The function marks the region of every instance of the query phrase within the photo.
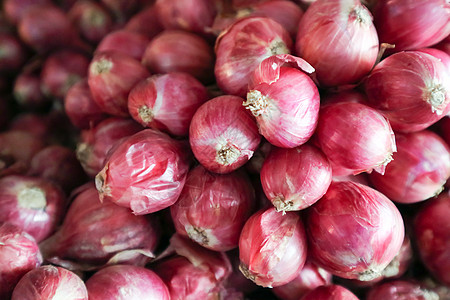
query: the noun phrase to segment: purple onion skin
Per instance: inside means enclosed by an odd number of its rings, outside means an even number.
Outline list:
[[[438,295],[434,292],[429,290],[424,289],[421,285],[417,283],[412,281],[402,280],[394,280],[396,281],[385,282],[377,285],[371,288],[368,292],[366,298],[368,300],[388,299],[391,300],[405,300],[409,299],[420,300],[436,300],[440,299]]]
[[[321,286],[311,291],[302,297],[301,300],[358,300],[358,297],[350,291],[342,286],[338,285],[330,285],[326,286]]]

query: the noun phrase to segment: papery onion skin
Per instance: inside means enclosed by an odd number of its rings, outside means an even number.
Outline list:
[[[421,258],[426,267],[433,275],[437,279],[445,285],[450,285],[450,251],[450,239],[448,238],[450,234],[450,224],[448,221],[448,216],[450,212],[450,197],[448,193],[442,193],[438,198],[430,200],[423,208],[421,208],[415,219],[414,226],[414,234],[416,245]]]
[[[190,123],[195,112],[202,104],[208,100],[208,94],[206,88],[196,79],[187,73],[174,72],[168,74],[152,76],[138,83],[131,91],[128,97],[128,109],[132,117],[143,126],[152,128],[178,136],[187,136]]]
[[[132,57],[122,53],[113,51],[102,52],[95,55],[89,66],[88,77],[88,84],[94,100],[103,111],[114,116],[125,117],[129,116],[127,105],[127,98],[130,91],[140,80],[147,78],[150,74],[140,62]]]
[[[299,65],[302,62],[313,70],[311,66],[300,59],[287,55],[276,55],[264,60],[255,71],[249,85],[249,89],[244,106],[252,112],[256,119],[260,133],[272,144],[278,147],[291,148],[299,146],[305,143],[312,135],[316,128],[319,116],[320,99],[318,89],[312,80],[304,73],[297,69],[302,69],[301,65],[295,68],[289,67],[279,67],[284,62],[294,63],[289,60],[300,60]],[[267,69],[278,72],[277,76],[272,77],[266,74]]]
[[[9,223],[0,223],[0,298],[5,299],[9,299],[14,288],[14,287],[23,275],[29,271],[40,266],[43,260],[38,245],[33,237],[18,227]]]
[[[352,102],[340,102],[326,105],[321,108],[318,125],[316,131],[316,137],[318,145],[328,158],[333,166],[333,175],[345,175],[356,174],[366,171],[370,172],[373,170],[383,174],[385,166],[392,160],[392,155],[396,150],[394,134],[388,121],[378,112],[374,109],[360,103]],[[340,170],[339,174],[335,174],[334,167]]]
[[[142,130],[143,128],[133,120],[129,119],[114,117],[110,117],[98,123],[96,126],[86,130],[81,131],[80,140],[77,146],[76,153],[77,157],[86,173],[91,177],[95,177],[101,170],[104,166],[104,163],[108,153],[111,148],[122,139],[132,135]]]
[[[114,51],[123,53],[132,57],[140,61],[150,40],[148,37],[143,34],[124,29],[114,31],[108,34],[101,40],[96,49],[96,52]]]
[[[50,265],[45,265],[30,271],[22,277],[14,289],[11,300],[18,300],[27,299],[31,300],[50,299],[81,300],[88,300],[88,293],[85,285],[81,278],[74,273],[66,269]]]
[[[124,28],[128,30],[145,34],[148,38],[152,39],[163,30],[162,23],[161,25],[158,17],[155,6],[150,6],[138,12],[129,19]]]
[[[332,276],[330,273],[311,262],[312,261],[307,260],[304,266],[295,279],[284,285],[272,288],[273,293],[279,298],[283,300],[298,300],[304,295],[317,287],[324,285],[330,285],[332,281]]]
[[[358,297],[351,292],[351,291],[344,287],[339,285],[329,285],[325,286],[320,286],[313,290],[308,293],[301,298],[301,300],[358,300]]]
[[[450,111],[450,73],[440,60],[426,53],[415,51],[406,51],[393,54],[381,61],[364,81],[364,89],[367,95],[370,105],[376,108],[388,118],[394,130],[404,132],[420,131],[435,123]]]
[[[102,120],[106,118],[107,114],[103,112],[94,100],[90,91],[86,78],[79,81],[70,87],[64,99],[64,110],[71,123],[76,127],[80,129],[88,129],[94,126]]]
[[[124,207],[131,209],[134,214],[141,215],[159,211],[175,203],[183,188],[189,167],[189,154],[181,141],[174,140],[164,133],[149,129],[145,129],[127,138],[111,151],[104,167],[96,177],[95,182],[101,201],[107,200]]]
[[[274,287],[286,284],[296,277],[305,264],[307,248],[305,230],[299,215],[294,212],[288,212],[284,214],[277,212],[275,208],[270,208],[261,210],[255,213],[247,220],[241,233],[239,244],[240,270],[247,278],[259,285],[265,287]]]
[[[189,131],[189,140],[191,148],[196,158],[204,167],[213,172],[222,173],[228,173],[244,165],[252,156],[259,144],[261,138],[255,121],[242,105],[244,100],[240,97],[227,95],[217,97],[206,102],[197,110],[192,119]]]
[[[214,53],[212,48],[204,39],[197,35],[192,33],[178,30],[166,30],[154,37],[148,45],[144,53],[142,60],[142,64],[154,73],[184,72],[193,76],[206,85],[214,81],[214,76],[213,72],[214,64]]]
[[[98,271],[87,280],[86,285],[90,300],[134,300],[151,299],[170,300],[170,295],[167,287],[160,277],[152,271],[142,267],[130,265],[116,265],[106,267]]]
[[[384,175],[375,173],[369,174],[370,180],[374,187],[392,200],[401,203],[413,203],[426,200],[440,193],[443,189],[445,183],[450,176],[450,149],[446,143],[436,134],[428,130],[404,134],[396,133],[396,139],[397,151],[393,156],[393,160],[387,166]]]
[[[314,262],[334,275],[350,279],[358,279],[364,281],[369,281],[380,276],[383,270],[399,252],[404,238],[404,227],[401,214],[392,202],[385,196],[379,192],[367,186],[352,182],[332,182],[324,197],[308,210],[306,224],[309,246],[309,254]]]
[[[278,54],[285,54],[290,53],[292,46],[292,41],[287,31],[280,24],[269,18],[263,17],[253,17],[240,20],[235,23],[225,31],[217,38],[215,47],[216,53],[216,61],[214,70],[218,86],[227,94],[245,97],[249,80],[249,76],[262,60],[270,56]]]
[[[265,194],[278,211],[293,211],[305,209],[313,204],[321,198],[327,190],[331,182],[332,172],[331,166],[327,158],[321,150],[311,145],[303,145],[296,148],[290,149],[282,149],[278,148],[272,149],[269,155],[265,160],[262,167],[260,176],[263,189]]]
[[[59,186],[43,178],[32,177],[28,176],[11,175],[0,178],[0,222],[8,222],[15,225],[33,236],[38,243],[46,238],[55,231],[63,216],[65,205],[66,207],[65,195]]]
[[[128,209],[121,207],[110,202],[100,203],[98,193],[93,184],[88,184],[79,191],[68,210],[62,225],[54,235],[42,242],[40,246],[44,256],[47,260],[55,264],[66,265],[74,270],[98,268],[108,263],[114,263],[118,260],[112,259],[119,254],[119,262],[121,253],[131,252],[138,249],[143,255],[131,258],[131,264],[142,265],[148,261],[148,257],[158,244],[160,236],[156,219],[152,216],[136,216]]]
[[[316,69],[317,79],[321,86],[330,87],[356,83],[369,73],[376,61],[378,53],[378,36],[369,11],[359,0],[321,0],[313,3],[306,11],[300,22],[295,46],[297,55],[309,62]]]
[[[368,292],[366,298],[368,300],[386,299],[393,300],[404,300],[408,299],[421,300],[440,300],[439,296],[435,292],[422,288],[421,285],[415,282],[404,280],[394,280],[396,281],[385,282],[377,285],[371,288]]]
[[[447,69],[448,72],[450,72],[450,54],[447,53],[442,50],[440,50],[436,48],[422,48],[417,50],[417,51],[427,53],[439,59],[444,65]]]
[[[228,251],[238,246],[239,236],[246,220],[249,218],[255,206],[255,195],[254,190],[249,179],[245,173],[239,171],[227,174],[216,174],[208,172],[205,168],[200,165],[189,172],[185,185],[177,202],[170,208],[173,221],[176,229],[179,234],[190,237],[194,241],[209,249],[217,251]]]
[[[395,45],[394,51],[413,50],[434,45],[442,40],[450,34],[450,25],[449,21],[450,15],[450,4],[444,0],[396,0],[392,1],[378,1],[373,9],[375,25],[381,42]]]

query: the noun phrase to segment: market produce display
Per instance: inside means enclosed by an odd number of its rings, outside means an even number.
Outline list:
[[[450,299],[450,1],[440,0],[3,0],[0,5],[0,300],[91,300],[198,300],[429,300]]]

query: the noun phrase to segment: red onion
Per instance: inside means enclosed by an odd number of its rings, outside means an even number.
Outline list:
[[[22,112],[15,116],[14,117],[9,124],[9,129],[15,131],[25,131],[29,134],[36,136],[41,142],[50,140],[51,132],[50,124],[49,124],[47,116],[45,114],[41,114],[30,112]],[[40,147],[33,155],[39,151],[43,146]]]
[[[71,50],[64,50],[54,53],[47,58],[43,65],[41,73],[41,81],[42,79],[41,87],[44,93],[50,96],[63,99],[71,86],[86,76],[89,64],[89,59],[84,55]]]
[[[243,293],[247,295],[259,289],[259,287],[252,281],[247,279],[242,273],[239,269],[240,262],[239,255],[239,248],[234,249],[226,252],[232,266],[232,271],[224,283],[224,288],[229,291],[235,290],[234,291]],[[244,297],[231,298],[235,300],[240,300],[245,299]]]
[[[95,55],[89,67],[88,79],[88,83],[94,100],[103,111],[114,116],[129,116],[127,105],[127,98],[130,91],[138,82],[150,75],[148,71],[137,60],[132,57],[119,52],[100,52]]]
[[[179,234],[190,237],[194,241],[209,249],[217,251],[228,251],[238,246],[239,236],[246,220],[250,217],[255,206],[255,194],[249,178],[242,172],[237,172],[221,175],[208,172],[205,168],[200,165],[188,173],[185,185],[177,202],[170,208],[173,221],[176,229]]]
[[[42,241],[53,233],[56,229],[63,216],[64,210],[66,204],[64,195],[60,187],[46,179],[28,176],[9,175],[0,179],[0,222],[8,222],[17,226],[31,235],[38,242]]]
[[[299,300],[303,295],[312,290],[320,286],[326,285],[330,285],[332,280],[332,276],[331,274],[308,260],[307,260],[304,266],[295,279],[284,285],[277,287],[273,288],[273,292],[279,299],[286,300]]]
[[[125,25],[125,29],[143,34],[144,34],[150,39],[152,39],[163,30],[163,28],[158,18],[155,6],[149,6],[132,16]]]
[[[369,177],[374,187],[392,200],[401,203],[413,203],[425,200],[438,194],[443,190],[445,183],[450,176],[450,149],[446,143],[436,134],[427,130],[405,134],[396,134],[397,153],[393,154],[393,161],[389,163],[383,175],[372,173]]]
[[[96,53],[107,51],[113,51],[120,52],[124,54],[128,55],[140,61],[141,60],[146,48],[150,41],[148,37],[143,34],[135,32],[128,30],[123,29],[121,30],[113,31],[104,37],[100,42],[96,49]]]
[[[175,234],[170,241],[177,255],[167,258],[156,263],[152,268],[163,280],[169,289],[171,300],[200,299],[204,299],[208,300],[219,299],[219,296],[223,294],[223,289],[222,285],[231,273],[231,265],[229,260],[225,253],[208,250],[187,239],[184,239]]]
[[[399,0],[392,1],[378,1],[373,11],[375,20],[374,20],[381,43],[382,42],[393,44],[395,45],[394,51],[411,50],[427,47],[437,43],[450,34],[450,2],[443,0]]]
[[[4,175],[18,173],[23,173],[27,171],[31,160],[34,155],[44,147],[44,143],[41,139],[30,132],[19,130],[11,130],[0,133],[0,175]]]
[[[232,6],[235,8],[250,7],[248,6],[258,5],[256,4],[267,2],[272,0],[231,0]]]
[[[302,297],[301,300],[358,300],[358,297],[354,295],[351,291],[342,286],[338,285],[329,285],[327,286],[320,286],[311,291]]]
[[[148,3],[150,1],[140,0],[100,0],[101,3],[106,6],[109,10],[113,12],[117,20],[121,23],[123,22],[136,12],[140,10],[143,5]]]
[[[431,55],[438,59],[442,62],[449,72],[450,72],[450,55],[443,51],[435,48],[421,48],[423,49],[418,49],[417,51],[430,54]]]
[[[157,75],[146,79],[137,84],[131,91],[128,98],[128,109],[132,117],[143,126],[160,130],[174,135],[185,136],[189,133],[189,126],[193,116],[196,111],[208,98],[207,90],[197,79],[186,73],[169,73],[164,75]]]
[[[151,71],[155,73],[184,72],[189,74],[206,84],[214,81],[213,69],[214,61],[214,54],[210,45],[202,38],[192,33],[174,30],[165,30],[154,38],[147,47],[143,56],[142,63]]]
[[[33,237],[16,226],[9,223],[0,223],[0,299],[9,299],[16,284],[24,274],[33,269],[39,267],[42,262],[42,257],[37,244]]]
[[[204,167],[213,172],[222,173],[230,172],[244,165],[252,156],[260,141],[260,136],[255,122],[242,105],[243,99],[236,96],[227,95],[217,97],[205,103],[196,111],[191,122],[189,134],[189,139],[192,151],[197,159]]]
[[[43,5],[48,5],[53,2],[50,0],[3,0],[3,8],[4,14],[8,21],[16,25],[22,17],[25,12],[30,8],[34,6]]]
[[[434,46],[435,48],[440,50],[444,52],[448,55],[450,55],[450,36],[446,36],[448,37],[442,41],[438,44]]]
[[[450,239],[448,238],[450,234],[450,224],[448,221],[448,216],[450,212],[450,195],[447,193],[443,193],[436,199],[429,200],[427,204],[419,212],[416,217],[414,225],[414,231],[416,244],[423,262],[428,269],[438,280],[446,285],[450,285],[450,253],[448,250],[450,247]]]
[[[52,299],[79,300],[88,300],[88,293],[85,285],[81,278],[74,273],[63,268],[49,265],[45,265],[30,271],[22,277],[22,278],[14,289],[11,300],[18,300],[27,299],[31,300]]]
[[[73,46],[83,47],[75,29],[72,25],[64,12],[58,7],[51,5],[37,5],[39,6],[34,6],[24,12],[22,17],[19,21],[17,29],[20,37],[23,41],[36,51],[41,52],[52,50],[59,47],[63,47],[67,48]]]
[[[68,194],[75,188],[86,182],[86,175],[78,160],[74,151],[70,148],[59,145],[51,145],[44,148],[34,155],[31,161],[28,175],[44,178],[52,181],[56,183]]]
[[[177,29],[195,32],[197,33],[204,34],[207,28],[211,26],[217,13],[215,2],[210,0],[156,0],[155,7],[160,21],[165,29]]]
[[[11,73],[13,74],[18,72],[27,59],[27,55],[25,47],[21,43],[14,35],[5,33],[0,33],[0,74],[5,73]]]
[[[90,42],[97,43],[107,34],[113,29],[113,22],[112,17],[108,11],[101,5],[94,1],[84,0],[82,1],[76,1],[69,11],[68,13],[68,17],[73,24],[77,27],[81,36]]]
[[[404,238],[404,227],[402,217],[393,203],[385,196],[379,192],[367,186],[353,182],[347,181],[345,182],[332,182],[325,196],[308,211],[308,216],[306,225],[309,244],[309,254],[317,264],[333,274],[344,278],[357,279],[364,281],[369,281],[380,276],[383,270],[399,252]]]
[[[14,97],[16,101],[21,107],[26,109],[33,110],[46,109],[52,103],[51,99],[45,96],[41,90],[41,78],[36,74],[24,72],[19,74],[15,79],[13,90]]]
[[[94,100],[90,91],[87,79],[84,78],[72,85],[67,91],[64,100],[64,109],[67,116],[75,127],[82,129],[88,129],[94,126],[107,117],[107,115],[100,108]]]
[[[405,51],[387,57],[376,66],[365,81],[364,86],[370,103],[388,118],[394,130],[406,132],[418,131],[426,128],[440,119],[450,111],[450,73],[438,59],[428,54],[416,51]]]
[[[392,300],[405,300],[409,299],[420,300],[440,300],[439,295],[432,291],[424,289],[420,285],[412,281],[400,280],[395,281],[385,282],[371,288],[367,294],[366,299],[369,300],[387,299]]]
[[[446,143],[449,147],[450,145],[450,116],[447,116],[443,118],[438,122],[437,132]]]
[[[331,166],[326,156],[316,147],[309,145],[303,145],[293,149],[286,149],[274,148],[264,162],[260,174],[262,186],[265,194],[278,211],[293,211],[305,209],[313,204],[321,198],[327,190],[331,182],[332,172]]]
[[[320,111],[320,116],[316,132],[318,145],[332,163],[333,175],[344,175],[355,174],[366,171],[369,172],[373,170],[383,174],[386,166],[392,159],[392,155],[396,150],[394,135],[388,121],[377,111],[363,104],[352,102],[341,102],[325,105]]]
[[[250,18],[245,18],[236,22],[219,36],[216,41],[216,52],[215,75],[218,86],[227,94],[231,94],[244,97],[249,83],[250,75],[253,71],[264,59],[273,55],[289,53],[292,46],[292,41],[287,31],[278,23],[271,19],[264,17],[252,17]]]
[[[277,212],[274,207],[267,209],[258,211],[250,217],[245,224],[239,240],[239,253],[241,262],[240,269],[243,274],[249,279],[261,286],[268,287],[274,287],[283,285],[295,279],[298,274],[305,264],[307,247],[304,227],[299,215],[293,212],[288,212],[284,214]]]
[[[296,42],[296,51],[298,55],[306,60],[316,69],[317,79],[321,85],[329,87],[356,83],[369,73],[376,61],[378,53],[378,39],[376,29],[372,22],[372,17],[368,9],[358,0],[323,0],[314,2],[307,10],[300,22]]]
[[[86,173],[90,176],[93,177],[99,173],[103,167],[108,151],[118,142],[122,139],[138,132],[143,129],[140,125],[130,119],[112,117],[102,121],[93,128],[82,131],[79,143],[76,150],[77,157]]]
[[[170,206],[178,199],[184,185],[189,167],[188,155],[183,143],[172,139],[163,133],[150,129],[145,129],[127,138],[116,147],[110,154],[104,167],[96,177],[95,180],[101,201],[108,200],[118,205],[129,208],[137,215],[141,215],[155,212]]]
[[[61,265],[73,270],[80,270],[96,268],[106,264],[127,263],[139,265],[144,265],[153,254],[159,240],[159,234],[156,219],[152,216],[136,216],[129,210],[109,202],[101,203],[97,192],[93,185],[85,185],[77,194],[68,210],[63,223],[56,233],[39,245],[44,256],[50,263]]]
[[[116,265],[104,268],[97,272],[86,281],[86,285],[90,300],[104,300],[108,299],[125,300],[134,300],[151,299],[170,300],[170,295],[167,287],[160,277],[152,271],[142,267],[130,265]]]
[[[288,148],[296,147],[306,142],[312,135],[316,127],[319,115],[320,98],[318,90],[313,81],[304,73],[297,69],[303,69],[309,72],[313,71],[312,67],[302,59],[289,55],[276,55],[268,58],[263,61],[255,71],[249,85],[249,90],[247,94],[247,101],[242,104],[253,113],[256,119],[260,133],[272,144],[279,147]],[[294,64],[294,68],[288,67],[280,67],[286,63]]]

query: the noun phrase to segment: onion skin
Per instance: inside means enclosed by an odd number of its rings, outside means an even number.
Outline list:
[[[394,134],[388,121],[377,111],[363,104],[352,102],[339,102],[337,103],[331,103],[322,107],[319,114],[319,120],[316,132],[316,140],[318,145],[331,162],[333,170],[333,175],[344,175],[357,174],[365,171],[370,172],[373,170],[383,174],[386,165],[392,160],[392,155],[396,150]]]
[[[422,288],[421,285],[411,281],[401,280],[397,280],[395,281],[385,282],[371,288],[368,292],[366,298],[368,300],[386,299],[395,300],[404,300],[408,299],[421,300],[440,300],[439,296],[435,292]]]
[[[309,254],[314,262],[334,275],[350,279],[358,279],[362,281],[370,281],[380,276],[383,270],[399,252],[404,238],[404,227],[402,217],[393,203],[385,196],[379,192],[367,186],[353,182],[348,181],[344,182],[333,182],[324,197],[313,206],[307,213],[307,220],[306,224],[309,246]]]
[[[101,267],[106,264],[126,263],[138,265],[143,265],[148,262],[159,241],[158,225],[154,217],[139,216],[133,215],[130,210],[108,202],[100,203],[98,193],[92,184],[88,184],[79,190],[67,212],[62,225],[54,235],[42,242],[40,246],[44,256],[51,263],[64,266],[73,270],[90,270]]]
[[[11,300],[18,300],[27,299],[31,300],[50,299],[83,300],[88,300],[88,295],[86,287],[83,281],[74,273],[63,268],[49,265],[45,265],[35,269],[25,274],[14,289]]]
[[[76,127],[80,129],[88,129],[96,125],[102,120],[107,118],[107,114],[103,112],[94,100],[90,91],[88,83],[86,78],[83,78],[69,88],[64,99],[64,110],[71,123]]]
[[[158,75],[147,78],[136,85],[131,91],[128,97],[128,109],[132,117],[143,126],[152,128],[178,136],[187,136],[189,131],[189,126],[193,116],[196,111],[202,104],[208,100],[208,94],[206,88],[196,79],[187,73],[175,72],[162,75]]]
[[[142,64],[148,68],[153,73],[185,72],[193,76],[205,84],[213,83],[214,79],[213,69],[214,65],[214,53],[212,47],[201,37],[192,33],[178,30],[166,30],[154,37],[148,45],[144,53],[142,60]]]
[[[423,49],[418,49],[417,51],[430,54],[431,55],[439,59],[444,65],[447,69],[448,72],[450,72],[450,54],[447,53],[442,50],[441,50],[434,48],[421,48]]]
[[[141,33],[135,32],[128,30],[123,29],[121,30],[114,31],[108,34],[101,40],[96,49],[97,53],[101,52],[110,51],[120,52],[124,54],[128,55],[134,58],[139,61],[142,59],[144,53],[147,46],[150,41],[148,37]]]
[[[19,106],[28,110],[40,110],[45,109],[51,105],[52,101],[51,99],[46,97],[41,90],[41,78],[37,74],[21,73],[16,78],[14,83],[13,92],[14,97]]]
[[[113,149],[106,161],[104,167],[95,178],[96,185],[101,201],[107,200],[124,207],[130,208],[135,215],[142,215],[158,211],[168,207],[176,202],[184,185],[189,167],[189,156],[182,142],[172,139],[165,134],[151,129],[145,129],[127,138]]]
[[[412,203],[423,201],[440,193],[443,189],[445,183],[450,176],[450,149],[444,141],[435,133],[427,130],[405,134],[396,134],[397,151],[393,156],[393,161],[387,165],[384,175],[373,173],[369,175],[370,180],[374,187],[392,200],[401,203]]]
[[[322,87],[330,87],[357,83],[370,72],[376,61],[378,53],[378,36],[369,11],[359,0],[321,0],[311,4],[300,21],[295,47],[297,55],[309,62],[316,69],[317,79]]]
[[[77,157],[86,173],[93,178],[103,169],[105,160],[110,149],[121,140],[142,130],[143,128],[133,120],[129,119],[114,117],[110,117],[100,122],[96,126],[81,132],[80,141],[77,146],[76,153]]]
[[[242,105],[243,99],[237,96],[225,95],[210,100],[205,103],[197,110],[192,119],[189,131],[189,140],[191,148],[196,158],[204,167],[210,171],[218,173],[227,173],[237,169],[246,163],[252,156],[259,144],[261,136],[259,135],[257,126],[255,121]]]
[[[158,34],[164,30],[158,18],[155,6],[149,6],[132,16],[125,25],[125,29],[144,34],[150,39],[152,39]]]
[[[413,0],[396,0],[392,1],[378,1],[373,10],[374,14],[374,20],[380,40],[381,42],[395,45],[394,51],[413,50],[434,45],[444,39],[450,32],[450,25],[449,21],[450,15],[450,5],[448,1],[440,0],[421,0],[417,1]]]
[[[167,287],[157,274],[150,270],[142,267],[130,265],[116,265],[103,268],[98,271],[86,281],[86,285],[90,300],[132,300],[153,299],[170,300],[170,295]]]
[[[27,52],[23,44],[19,40],[18,38],[11,34],[4,33],[0,33],[0,74],[14,74],[18,72],[27,59]]]
[[[63,216],[66,203],[64,194],[59,186],[43,178],[15,175],[11,175],[0,178],[0,222],[8,222],[15,225],[28,233],[35,238],[36,242],[39,242],[51,235],[56,229]]]
[[[250,181],[246,174],[238,171],[233,173],[225,174],[216,174],[208,172],[205,168],[200,165],[189,172],[185,185],[177,202],[170,207],[171,214],[176,230],[180,235],[187,236],[204,247],[216,251],[228,251],[238,246],[239,236],[246,220],[249,218],[255,206],[255,193]]]
[[[69,50],[62,50],[51,55],[47,58],[43,65],[41,73],[41,88],[46,95],[62,99],[64,98],[69,88],[74,84],[86,76],[88,71],[89,61],[86,56],[77,52]]]
[[[309,74],[314,70],[308,63],[301,59],[290,55],[275,55],[266,59],[256,68],[250,81],[249,88],[244,106],[252,112],[256,119],[260,133],[272,144],[278,147],[289,148],[293,148],[305,143],[312,135],[317,125],[319,114],[320,99],[318,89],[312,80],[304,73],[299,70],[305,69]],[[280,67],[287,63],[294,67]]]
[[[141,80],[151,75],[140,62],[132,57],[119,52],[110,51],[108,52],[102,52],[95,55],[89,66],[88,77],[88,84],[94,100],[103,111],[114,116],[125,117],[129,116],[127,105],[127,100],[130,90]]]
[[[48,5],[53,2],[50,0],[3,0],[3,11],[4,15],[9,22],[17,26],[17,24],[27,10],[34,6],[41,5]]]
[[[29,271],[40,266],[42,262],[42,256],[38,246],[34,238],[30,235],[16,226],[9,223],[0,223],[0,299],[9,299],[14,288],[14,287],[23,275],[24,275]]]
[[[448,222],[448,215],[450,211],[450,197],[448,193],[442,193],[438,198],[429,200],[425,206],[420,210],[415,219],[414,226],[414,233],[416,244],[421,258],[426,267],[433,275],[437,279],[445,285],[450,285],[450,274],[448,270],[450,269],[450,241],[448,237],[450,234],[450,225]]]
[[[263,189],[265,194],[278,211],[293,211],[305,209],[313,204],[321,198],[327,190],[331,182],[332,172],[331,166],[327,158],[320,149],[310,145],[303,145],[293,149],[286,149],[274,148],[264,162],[262,167],[260,176]]]
[[[301,298],[301,300],[358,300],[358,298],[350,291],[342,286],[338,285],[328,285],[326,286],[320,286],[313,290],[308,293]]]
[[[263,17],[250,17],[238,21],[226,30],[217,38],[215,47],[216,53],[216,61],[214,70],[217,83],[221,90],[228,94],[245,97],[250,76],[254,69],[267,57],[278,54],[289,54],[292,47],[292,41],[287,31],[280,24],[269,18]]]
[[[299,215],[293,212],[288,212],[283,215],[272,207],[267,209],[258,211],[249,218],[245,224],[240,236],[239,245],[240,269],[243,274],[258,285],[265,287],[274,287],[286,284],[294,279],[298,274],[305,264],[307,248],[305,230]]]
[[[310,291],[315,289],[317,287],[324,285],[330,285],[332,282],[332,276],[331,274],[308,260],[307,260],[304,266],[295,279],[286,284],[272,289],[273,293],[280,299],[285,300],[297,300]]]
[[[450,73],[438,59],[426,53],[415,51],[406,51],[391,55],[380,62],[365,80],[364,87],[369,103],[385,115],[389,120],[394,130],[404,132],[420,131],[435,123],[450,111]]]

